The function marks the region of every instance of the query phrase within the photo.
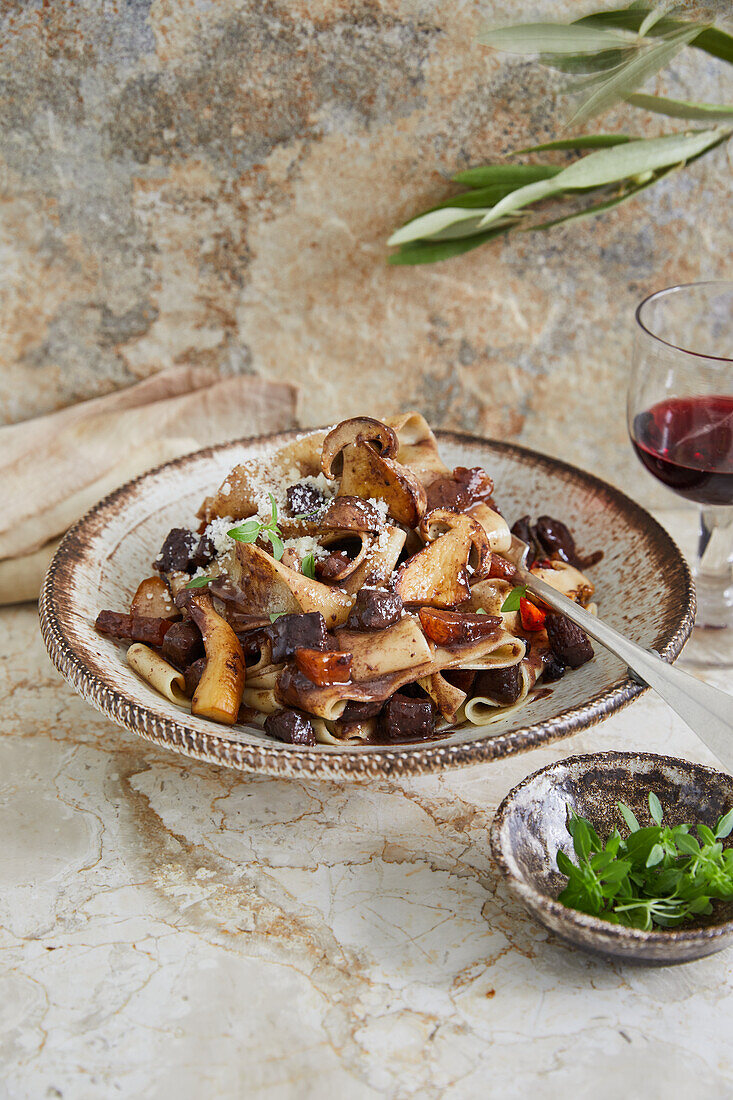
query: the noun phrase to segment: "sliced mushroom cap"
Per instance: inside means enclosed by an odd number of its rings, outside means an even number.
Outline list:
[[[385,526],[385,521],[379,511],[367,500],[359,496],[339,495],[328,505],[326,510],[319,519],[318,525],[320,529],[326,529],[347,530],[359,532],[377,531]]]
[[[252,613],[273,614],[300,612],[321,612],[329,628],[344,622],[347,618],[354,599],[338,588],[331,587],[284,566],[254,544],[238,543],[230,567],[229,580],[238,590],[242,604]]]
[[[427,504],[425,490],[412,472],[394,460],[381,456],[370,443],[348,445],[343,452],[343,470],[337,496],[360,496],[384,501],[392,518],[408,527],[415,527],[425,512]]]
[[[420,534],[427,543],[433,542],[448,532],[454,532],[470,542],[472,550],[467,563],[472,573],[472,580],[477,581],[488,575],[491,564],[491,554],[490,543],[485,530],[477,520],[465,513],[456,513],[447,509],[435,509],[424,517],[419,526]]]
[[[334,468],[335,460],[348,445],[367,443],[373,444],[378,453],[389,459],[396,454],[398,446],[397,436],[393,430],[378,420],[368,417],[357,417],[343,421],[328,433],[323,442],[321,465],[322,471],[327,478],[332,480],[336,475]]]
[[[395,589],[406,604],[420,604],[445,608],[454,607],[471,597],[470,581],[481,579],[490,565],[490,554],[484,531],[470,517],[448,511],[436,510],[421,525],[422,534],[430,540],[427,546],[402,565],[398,573]]]
[[[398,441],[397,461],[411,469],[423,486],[428,487],[437,477],[449,475],[450,471],[440,457],[435,436],[424,417],[419,412],[407,412],[397,416],[385,418],[385,423],[395,431]]]
[[[192,592],[186,596],[185,605],[201,633],[206,653],[206,666],[193,695],[191,707],[193,714],[229,724],[236,722],[245,683],[245,659],[240,642],[231,627],[214,609],[211,597],[207,592]]]

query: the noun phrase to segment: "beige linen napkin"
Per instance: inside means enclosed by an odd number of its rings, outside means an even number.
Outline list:
[[[3,506],[0,510],[0,605],[36,598],[46,569],[62,533],[99,499],[121,484],[160,463],[216,442],[286,429],[295,425],[296,388],[287,384],[270,382],[248,375],[222,376],[218,370],[206,367],[181,367],[161,372],[129,388],[24,422],[0,428],[0,478]]]

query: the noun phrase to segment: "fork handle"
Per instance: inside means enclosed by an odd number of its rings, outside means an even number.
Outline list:
[[[547,605],[564,615],[623,661],[635,679],[646,686],[652,687],[685,722],[698,737],[717,757],[728,770],[733,770],[733,697],[668,664],[652,651],[639,646],[526,570],[520,568],[520,578],[529,591],[541,598]]]

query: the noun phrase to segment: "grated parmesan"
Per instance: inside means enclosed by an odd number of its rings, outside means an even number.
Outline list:
[[[236,521],[229,517],[223,517],[212,519],[205,529],[205,535],[209,537],[214,545],[217,555],[221,554],[229,549],[234,541],[226,533],[236,525]]]
[[[329,552],[312,536],[303,536],[295,538],[291,538],[283,540],[284,547],[298,554],[301,559],[312,553],[315,560],[327,557]]]

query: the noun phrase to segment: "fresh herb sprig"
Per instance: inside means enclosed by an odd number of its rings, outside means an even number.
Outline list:
[[[233,540],[245,543],[254,543],[260,536],[270,542],[274,559],[280,562],[284,552],[284,547],[281,533],[278,526],[278,510],[274,494],[268,493],[271,506],[271,518],[265,522],[255,518],[249,519],[226,532]]]
[[[521,603],[521,599],[526,597],[526,585],[515,586],[509,593],[500,608],[501,613],[508,613],[520,610]]]
[[[413,218],[390,236],[388,244],[400,247],[389,258],[390,264],[409,265],[435,262],[468,252],[507,233],[543,231],[572,220],[597,215],[626,201],[729,140],[733,132],[733,104],[695,103],[642,93],[638,90],[687,47],[694,47],[733,65],[733,36],[707,23],[669,17],[667,4],[652,5],[636,0],[626,8],[596,12],[569,23],[528,23],[482,30],[477,41],[494,49],[516,55],[533,56],[542,65],[566,74],[569,90],[582,96],[570,123],[581,124],[623,101],[638,109],[685,122],[688,128],[649,138],[619,133],[586,133],[516,150],[511,155],[565,151],[587,153],[568,164],[499,162],[465,169],[453,175],[453,181],[466,189]]]
[[[256,518],[249,519],[226,532],[234,540],[245,543],[254,543],[260,536],[270,542],[274,559],[280,562],[284,552],[283,537],[278,525],[278,510],[275,498],[272,493],[268,493],[271,506],[271,516],[269,520],[263,521]],[[300,521],[309,518],[317,513],[319,509],[310,512],[294,516],[293,521]]]
[[[615,828],[604,844],[589,821],[577,815],[568,807],[567,828],[572,838],[577,865],[562,850],[557,853],[557,867],[569,880],[558,899],[566,906],[611,922],[645,930],[674,927],[699,915],[711,913],[713,900],[733,900],[733,849],[724,849],[721,842],[733,831],[733,808],[719,818],[714,831],[704,824],[664,825],[662,808],[657,796],[651,791],[648,797],[652,826],[641,827],[632,810],[621,801],[617,804],[630,833],[625,840]]]
[[[193,579],[185,585],[186,589],[202,588],[209,584],[214,578],[207,575],[198,577]]]

